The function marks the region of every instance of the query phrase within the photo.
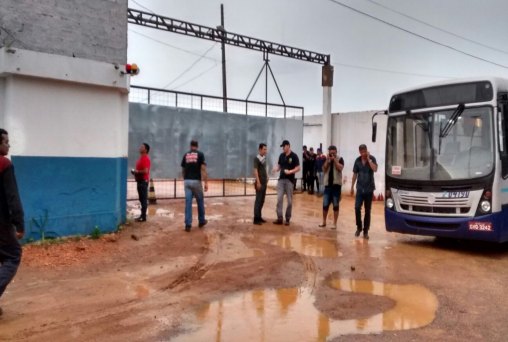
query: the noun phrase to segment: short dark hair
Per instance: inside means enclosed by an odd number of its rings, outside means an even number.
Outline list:
[[[198,147],[198,141],[196,140],[191,140],[190,145],[190,146],[197,147]]]
[[[258,149],[259,150],[263,149],[262,148],[267,146],[266,143],[260,143]]]
[[[365,144],[361,144],[359,147],[359,150],[367,150],[367,146]]]
[[[307,146],[305,145],[302,146],[304,147],[302,148],[307,149]]]
[[[149,153],[150,149],[150,145],[146,143],[143,143],[143,144],[145,147],[147,153]]]
[[[4,138],[2,135],[8,135],[8,132],[4,129],[0,128],[0,143],[2,143]]]
[[[328,150],[330,150],[337,151],[337,147],[334,145],[330,145],[328,148]]]

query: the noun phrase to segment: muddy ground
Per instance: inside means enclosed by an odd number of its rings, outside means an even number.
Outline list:
[[[73,340],[116,341],[339,341],[478,340],[503,341],[508,335],[508,246],[456,241],[442,241],[427,237],[408,236],[385,232],[382,202],[374,202],[373,222],[369,241],[354,237],[355,226],[352,197],[345,196],[342,201],[338,229],[318,228],[321,215],[321,199],[307,194],[296,194],[294,201],[293,219],[289,227],[272,225],[276,198],[268,195],[263,216],[271,222],[259,227],[251,224],[254,197],[206,198],[206,207],[209,224],[202,230],[194,226],[190,234],[183,231],[183,200],[160,201],[151,207],[148,223],[128,223],[120,233],[104,236],[98,240],[71,240],[61,245],[25,246],[23,262],[14,281],[0,301],[4,314],[0,319],[0,340],[66,341]]]

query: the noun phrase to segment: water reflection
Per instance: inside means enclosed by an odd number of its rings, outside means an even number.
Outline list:
[[[342,252],[339,251],[337,243],[335,240],[326,239],[322,239],[310,234],[301,234],[296,234],[285,235],[270,239],[268,242],[272,244],[288,250],[295,251],[301,254],[309,256],[331,258],[342,256]]]
[[[330,338],[348,334],[357,334],[380,333],[384,331],[412,329],[430,324],[434,319],[438,304],[436,296],[427,289],[419,285],[408,285],[386,284],[376,281],[344,279],[332,279],[327,285],[344,291],[384,296],[395,300],[395,306],[384,312],[360,319],[336,320],[317,310],[314,305],[315,298],[310,292],[298,288],[262,289],[239,293],[227,298],[206,304],[196,310],[195,315],[197,325],[194,332],[177,337],[175,341],[209,341],[211,336],[215,336],[215,341],[324,341]],[[365,305],[369,305],[367,300]]]

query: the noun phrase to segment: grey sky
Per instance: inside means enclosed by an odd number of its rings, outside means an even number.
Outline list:
[[[492,75],[508,78],[508,2],[504,0],[372,0],[385,6],[443,29],[507,52],[500,52],[452,36],[390,11],[367,0],[337,0],[357,9],[436,41],[507,67],[503,68],[472,58],[406,33],[326,0],[135,0],[140,4],[162,15],[213,27],[220,25],[220,3],[225,5],[225,27],[229,31],[332,55],[331,62],[335,66],[332,112],[338,112],[386,108],[391,93],[412,86],[442,80],[449,77],[466,77],[482,75]],[[221,96],[221,45],[205,40],[129,25],[128,61],[138,63],[142,71],[131,83],[163,88],[192,65],[206,51],[211,48],[207,56],[167,88]],[[321,65],[273,56],[270,63],[287,104],[304,106],[307,114],[319,114],[322,110]],[[261,53],[227,45],[228,96],[238,98],[246,97],[263,63]],[[257,85],[250,99],[264,101],[264,81]],[[269,101],[280,103],[275,87],[269,83]],[[346,65],[400,72],[394,73],[350,67]],[[129,0],[129,7],[144,10],[138,4]],[[179,48],[175,49],[149,39],[145,36]],[[192,51],[193,55],[178,49]]]

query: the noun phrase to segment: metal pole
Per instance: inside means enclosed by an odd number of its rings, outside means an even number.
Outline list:
[[[268,54],[266,54],[265,61],[265,117],[267,117],[268,107]]]
[[[224,21],[224,7],[222,3],[221,6],[221,27],[222,39],[221,43],[222,49],[222,72],[223,94],[223,110],[226,114],[228,112],[227,105],[227,94],[226,73],[226,58],[225,43],[226,33]]]
[[[175,177],[174,182],[174,198],[178,197],[177,196],[177,180]]]
[[[148,104],[150,104],[150,97],[151,93],[150,89],[148,89]]]
[[[223,179],[223,197],[225,197],[225,182],[226,182],[224,178]]]

